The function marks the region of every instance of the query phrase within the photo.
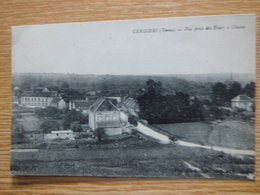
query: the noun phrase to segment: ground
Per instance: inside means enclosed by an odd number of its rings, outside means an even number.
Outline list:
[[[236,149],[254,150],[255,146],[254,144],[255,134],[255,128],[253,122],[247,122],[240,120],[234,120],[230,119],[216,122],[198,122],[186,123],[168,124],[164,124],[156,125],[160,128],[178,137],[178,139],[194,143],[205,145],[219,146],[224,147]]]
[[[11,156],[11,173],[15,175],[67,175],[90,176],[113,176],[136,177],[168,177],[181,178],[185,177],[204,178],[219,178],[254,179],[254,155],[230,154],[209,149],[189,147],[174,143],[168,144],[160,144],[154,140],[146,137],[137,133],[105,138],[100,142],[89,137],[83,139],[54,141],[46,143],[37,141],[28,143],[12,145]],[[236,149],[254,150],[254,127],[253,122],[247,122],[240,120],[225,120],[223,121],[170,124],[156,125],[163,130],[175,136],[180,140],[203,145],[209,145],[225,147]],[[27,125],[25,130],[30,131],[37,129],[42,121],[32,115],[25,115],[20,119],[20,122]]]
[[[31,150],[12,150],[11,166],[12,174],[19,175],[60,175],[99,176],[152,177],[184,177],[207,178],[227,178],[252,179],[254,171],[254,156],[238,155],[231,155],[211,150],[196,148],[191,148],[174,144],[168,144],[164,145],[154,142],[141,139],[135,136],[130,135],[116,141],[107,140],[102,143],[94,142],[86,144],[82,140],[78,141],[68,142],[49,143],[45,149]]]

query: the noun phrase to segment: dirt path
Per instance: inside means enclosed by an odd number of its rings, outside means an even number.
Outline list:
[[[177,140],[177,144],[183,146],[192,147],[196,147],[200,148],[213,150],[218,151],[220,151],[228,154],[232,154],[249,155],[255,155],[255,151],[253,150],[240,150],[228,148],[221,147],[215,146],[203,145],[187,142],[179,140],[178,142]]]

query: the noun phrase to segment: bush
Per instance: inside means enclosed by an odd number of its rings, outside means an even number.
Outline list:
[[[137,126],[138,124],[138,120],[135,116],[131,115],[128,117],[128,122],[134,126]]]
[[[105,129],[101,128],[97,128],[94,132],[95,137],[99,140],[97,141],[101,141],[103,137],[104,138],[106,136]]]
[[[82,132],[83,129],[82,128],[79,121],[73,121],[70,125],[70,129],[74,131],[75,132]]]
[[[218,119],[223,119],[223,115],[222,110],[215,106],[213,106],[209,108],[210,112],[214,117],[214,118],[220,120]]]
[[[43,133],[51,133],[51,131],[58,130],[60,130],[60,124],[56,121],[49,120],[45,121],[41,124],[40,129],[43,130]]]

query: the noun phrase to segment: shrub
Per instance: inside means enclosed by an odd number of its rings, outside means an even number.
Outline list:
[[[128,117],[128,122],[134,126],[137,126],[138,124],[138,120],[135,116],[131,115]]]
[[[60,130],[60,125],[57,121],[47,120],[45,121],[41,124],[40,129],[43,130],[43,133],[51,133],[51,131],[56,130]]]

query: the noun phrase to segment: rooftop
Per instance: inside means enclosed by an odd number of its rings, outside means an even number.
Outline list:
[[[239,95],[237,96],[230,101],[250,101],[252,102],[255,101],[246,95]]]

